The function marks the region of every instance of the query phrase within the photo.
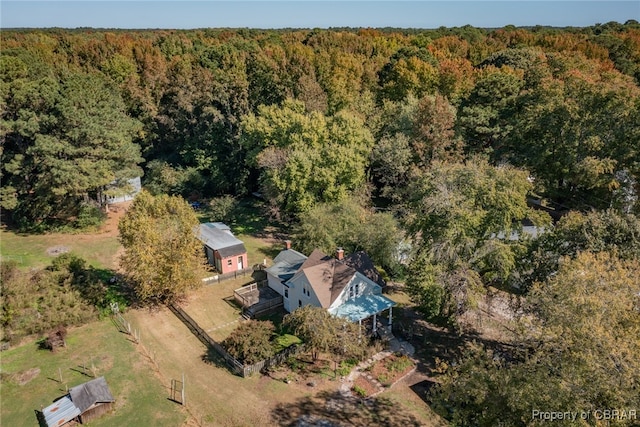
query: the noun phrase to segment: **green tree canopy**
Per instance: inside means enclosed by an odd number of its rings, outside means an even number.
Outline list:
[[[536,286],[526,300],[525,311],[512,354],[488,352],[481,347],[472,348],[458,364],[446,367],[433,396],[435,405],[446,411],[454,425],[494,426],[499,424],[510,425],[531,425],[533,410],[587,413],[591,415],[588,420],[581,419],[557,421],[558,425],[592,425],[597,421],[595,411],[609,408],[634,409],[640,405],[638,386],[640,382],[640,339],[640,283],[637,279],[640,267],[637,260],[623,261],[608,253],[594,254],[585,252],[572,259],[565,260],[556,276]],[[637,421],[621,418],[612,421],[612,425],[634,426]]]
[[[342,247],[348,254],[363,250],[373,259],[376,264],[389,268],[395,268],[399,262],[399,246],[403,236],[398,223],[391,213],[383,212],[376,212],[372,209],[365,207],[355,198],[350,198],[337,203],[325,204],[319,204],[300,216],[300,223],[296,230],[295,239],[302,252],[310,253],[315,249],[320,249],[326,253],[333,253],[338,247]]]
[[[603,252],[614,252],[623,260],[640,259],[640,219],[632,214],[621,214],[612,209],[600,212],[595,211],[584,214],[573,211],[565,216],[553,227],[549,227],[540,235],[531,241],[526,252],[518,263],[519,274],[514,279],[513,283],[523,290],[527,290],[536,282],[542,282],[557,273],[562,257],[575,258],[582,252],[598,253]]]
[[[204,271],[205,259],[201,243],[197,237],[199,222],[192,208],[181,197],[162,195],[154,197],[144,190],[136,196],[133,203],[119,223],[120,240],[125,250],[121,260],[121,266],[133,283],[137,295],[143,302],[170,303],[183,296],[189,290],[201,285],[201,276]]]
[[[334,202],[342,200],[354,191],[364,187],[366,180],[365,171],[368,165],[369,155],[374,140],[362,120],[344,111],[328,118],[317,112],[306,112],[303,102],[287,100],[282,107],[264,106],[259,108],[257,115],[250,114],[243,119],[241,141],[248,153],[246,162],[260,170],[260,181],[264,194],[271,204],[283,213],[296,215],[309,209],[318,202]]]
[[[519,233],[522,240],[522,220],[529,219],[540,225],[548,223],[549,218],[527,208],[526,197],[532,187],[527,172],[505,166],[495,167],[488,164],[486,160],[474,159],[464,163],[434,163],[414,185],[407,221],[416,238],[416,254],[410,266],[410,272],[407,284],[409,292],[428,317],[433,319],[442,318],[452,322],[470,306],[486,284],[503,284],[515,269],[517,260],[525,250],[520,240],[510,240],[512,232]]]
[[[5,145],[3,152],[3,172],[6,186],[3,190],[3,207],[13,209],[15,216],[27,222],[36,223],[52,218],[65,219],[77,215],[80,202],[92,196],[102,203],[102,195],[109,184],[126,185],[126,179],[140,176],[142,172],[138,165],[142,160],[139,147],[133,141],[140,129],[138,122],[127,115],[125,106],[119,94],[106,79],[97,74],[67,73],[60,80],[50,77],[33,80],[18,79],[9,86],[9,102],[3,116]]]
[[[240,323],[232,332],[221,344],[227,351],[232,356],[245,364],[253,364],[266,359],[274,355],[274,347],[271,341],[275,328],[271,321],[266,321],[248,320],[250,321]]]
[[[308,305],[297,309],[285,317],[283,325],[288,328],[305,343],[305,348],[310,351],[314,360],[318,358],[320,353],[329,353],[335,356],[358,359],[362,357],[364,353],[362,333],[359,326],[344,319],[333,316],[324,308]]]

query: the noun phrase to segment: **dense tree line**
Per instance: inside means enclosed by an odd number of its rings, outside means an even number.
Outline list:
[[[400,190],[417,174],[430,167],[431,160],[451,161],[477,154],[487,155],[493,165],[508,163],[528,170],[534,179],[536,193],[571,207],[618,207],[631,210],[637,194],[640,27],[636,21],[567,29],[507,27],[493,31],[469,27],[432,30],[358,29],[324,30],[212,30],[174,31],[22,30],[2,32],[1,78],[2,110],[2,206],[26,227],[69,220],[90,208],[92,200],[102,201],[102,193],[124,191],[121,184],[145,170],[145,184],[155,192],[199,196],[241,195],[262,190],[279,214],[295,218],[319,202],[338,202],[369,187],[375,196],[392,203],[404,197]]]

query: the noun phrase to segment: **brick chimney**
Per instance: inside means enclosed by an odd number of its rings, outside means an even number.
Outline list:
[[[287,250],[291,249],[291,244],[292,244],[291,240],[285,240],[285,250]]]
[[[343,260],[344,258],[344,250],[340,247],[338,247],[336,253],[336,258],[339,260]]]

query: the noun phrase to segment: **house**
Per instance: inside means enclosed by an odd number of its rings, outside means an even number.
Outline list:
[[[308,257],[301,253],[291,249],[291,243],[287,240],[287,247],[277,255],[272,266],[266,269],[268,286],[282,295],[285,311],[291,312],[300,307],[311,305],[325,308],[332,314],[359,323],[368,318],[373,317],[373,331],[377,330],[377,316],[385,310],[389,310],[389,327],[392,320],[392,308],[396,303],[382,295],[382,289],[385,284],[370,258],[363,252],[357,252],[345,258],[343,249],[338,249],[335,257],[331,257],[318,250],[314,250]]]
[[[47,426],[54,426],[59,427],[73,421],[77,421],[81,423],[85,423],[97,418],[110,411],[115,401],[109,389],[104,377],[100,377],[93,380],[69,389],[69,393],[56,401],[42,411]]]
[[[141,191],[142,187],[141,182],[141,177],[135,177],[127,180],[127,185],[129,192],[124,194],[120,191],[117,190],[116,181],[112,182],[106,189],[104,193],[104,198],[105,204],[113,204],[120,203],[128,201],[133,200],[137,194]]]
[[[242,270],[248,267],[247,252],[243,242],[235,237],[228,226],[219,222],[201,224],[199,238],[203,242],[205,251],[209,264],[214,266],[219,273],[224,274]]]

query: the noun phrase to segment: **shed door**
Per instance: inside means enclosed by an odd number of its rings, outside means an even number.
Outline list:
[[[244,257],[240,256],[238,258],[238,270],[242,270],[244,268],[243,265],[243,258]]]

